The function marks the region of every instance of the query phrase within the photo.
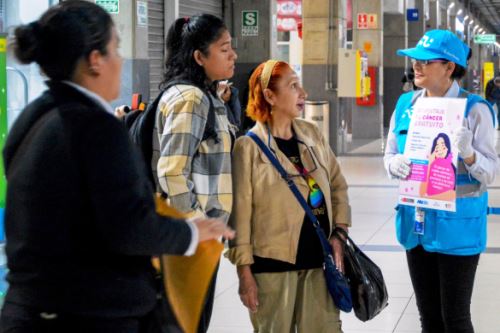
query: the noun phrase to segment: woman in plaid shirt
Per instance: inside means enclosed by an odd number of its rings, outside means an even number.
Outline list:
[[[158,178],[157,188],[168,195],[169,204],[193,217],[214,217],[227,221],[231,210],[232,202],[231,157],[231,136],[229,122],[223,101],[217,97],[216,91],[217,81],[232,78],[237,56],[231,46],[231,37],[222,20],[209,14],[177,19],[170,28],[167,38],[167,53],[166,70],[163,86],[169,88],[165,90],[158,106],[153,141],[153,167]],[[199,332],[206,332],[211,316],[215,286],[215,275],[209,291],[199,327]],[[209,111],[216,114],[210,116]],[[172,82],[179,83],[172,86]]]

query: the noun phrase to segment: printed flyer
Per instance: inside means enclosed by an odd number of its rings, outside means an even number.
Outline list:
[[[399,191],[399,204],[456,212],[456,192],[457,162],[458,158],[456,147],[451,143],[455,131],[462,126],[466,103],[466,99],[458,98],[439,98],[427,97],[417,99],[413,109],[405,147],[405,155],[411,162],[411,172],[408,178],[400,182]]]

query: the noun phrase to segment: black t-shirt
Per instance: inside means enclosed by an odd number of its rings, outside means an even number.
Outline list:
[[[299,239],[297,255],[295,264],[273,259],[254,256],[254,264],[250,265],[253,273],[275,272],[282,272],[306,269],[310,269],[322,267],[323,263],[323,254],[320,242],[312,223],[306,215],[303,222]],[[323,194],[316,182],[310,175],[308,175],[301,162],[297,139],[294,137],[288,140],[284,140],[276,137],[275,139],[279,148],[297,168],[297,174],[301,174],[309,184],[310,190],[307,202],[313,211],[326,235],[328,235],[330,230],[327,209]]]

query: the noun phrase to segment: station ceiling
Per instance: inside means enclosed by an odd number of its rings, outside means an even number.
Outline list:
[[[481,24],[485,26],[489,32],[494,33],[500,36],[500,0],[463,0],[464,7],[469,9]]]

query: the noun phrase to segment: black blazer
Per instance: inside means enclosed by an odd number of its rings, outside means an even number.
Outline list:
[[[150,260],[151,255],[163,253],[182,254],[187,250],[191,239],[190,227],[183,221],[159,217],[155,212],[152,190],[145,175],[146,167],[139,157],[123,125],[97,103],[69,85],[59,82],[48,82],[49,89],[22,112],[9,134],[3,154],[8,184],[5,215],[6,249],[9,271],[7,278],[9,286],[5,301],[50,311],[105,317],[135,316],[145,314],[153,308],[155,301],[155,288]],[[29,132],[34,124],[40,128]],[[25,140],[28,133],[33,133],[30,139]],[[48,115],[37,122],[44,114]]]

